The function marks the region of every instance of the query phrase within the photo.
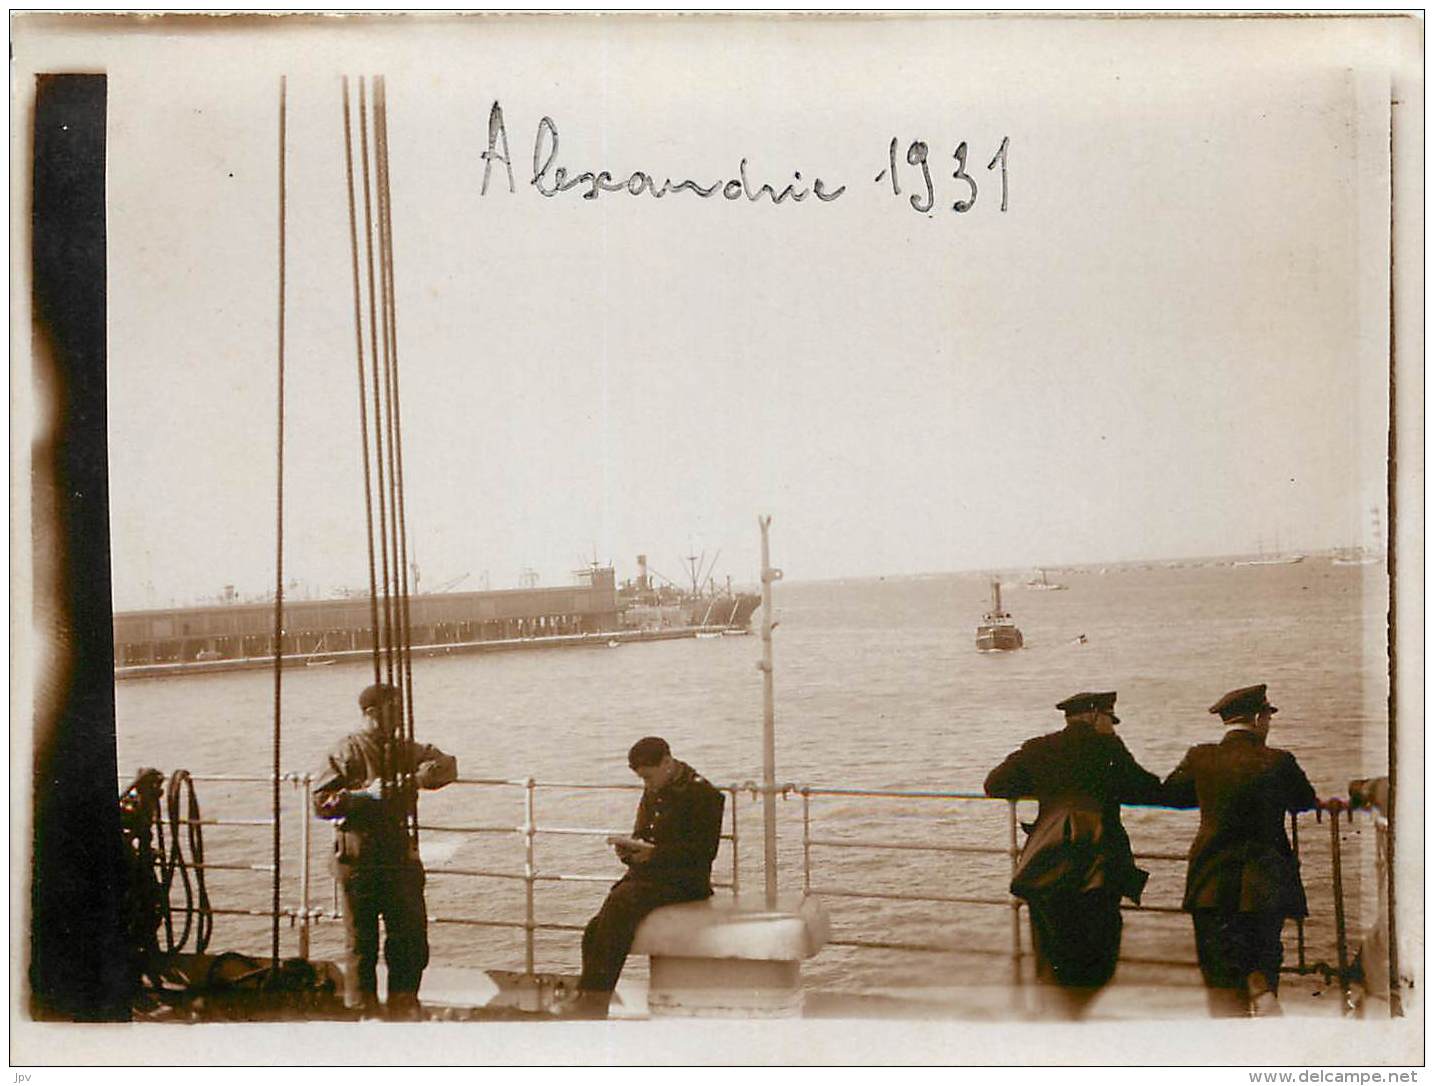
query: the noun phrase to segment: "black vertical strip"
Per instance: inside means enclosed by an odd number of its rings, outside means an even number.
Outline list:
[[[54,423],[36,437],[32,450],[35,631],[51,652],[38,654],[33,791],[34,836],[30,910],[30,1010],[39,1019],[128,1020],[131,984],[123,921],[125,860],[117,802],[107,447],[105,166],[106,76],[48,74],[37,76],[33,135],[32,260],[33,338],[37,408]]]

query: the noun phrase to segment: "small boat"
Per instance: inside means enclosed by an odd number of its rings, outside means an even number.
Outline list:
[[[1352,558],[1336,557],[1330,562],[1334,566],[1370,566],[1379,564],[1381,559],[1375,556],[1369,556],[1361,558]]]
[[[999,580],[993,579],[991,583],[991,609],[984,615],[976,633],[976,646],[979,651],[986,652],[1015,650],[1023,647],[1023,637],[1021,631],[1017,628],[1011,615],[1005,611],[1002,606]]]
[[[1278,534],[1276,535],[1275,544],[1272,552],[1267,552],[1262,539],[1258,544],[1258,555],[1254,558],[1235,561],[1233,565],[1237,567],[1272,566],[1281,565],[1297,564],[1304,561],[1305,555],[1301,553],[1286,553],[1280,545]]]
[[[331,665],[336,662],[332,656],[320,657],[320,653],[324,651],[327,637],[326,631],[305,660],[305,667],[318,667]]]
[[[722,631],[718,630],[700,630],[694,636],[699,639],[715,639],[722,637]]]
[[[1037,578],[1026,581],[1024,587],[1029,590],[1052,591],[1067,590],[1068,586],[1061,583],[1053,583],[1048,581],[1044,569],[1039,569]]]
[[[1303,562],[1305,557],[1302,553],[1285,556],[1280,556],[1237,561],[1232,564],[1236,567],[1271,566],[1297,564]]]
[[[1377,553],[1367,551],[1362,548],[1354,548],[1337,553],[1331,560],[1331,566],[1366,566],[1378,564],[1382,561],[1382,556]]]

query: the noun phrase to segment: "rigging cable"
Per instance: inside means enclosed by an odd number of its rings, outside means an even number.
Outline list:
[[[359,77],[359,112],[370,338],[374,455],[376,474],[374,487],[378,501],[378,543],[380,547],[382,594],[382,633],[376,632],[384,665],[384,681],[394,687],[394,634],[389,499],[391,487],[391,442],[386,455],[384,437],[391,424],[387,316],[380,308],[381,293],[375,293],[375,245],[381,246],[377,257],[379,276],[383,274],[381,239],[375,240],[376,169],[373,159],[376,148],[370,148],[369,129],[372,106],[368,93],[369,80]],[[390,723],[385,735],[382,766],[383,798],[386,811],[400,804],[398,792],[401,763],[398,740]],[[378,335],[382,325],[382,348]],[[401,704],[396,711],[401,716]]]
[[[404,482],[392,221],[386,90],[385,80],[381,76],[376,79],[375,104],[375,126],[379,208],[380,252],[383,275],[386,350],[390,395],[390,440],[392,504],[396,529],[395,556],[398,632],[398,667],[403,690],[403,705],[406,710],[404,737],[409,745],[415,741],[412,665],[412,636],[406,524],[406,499]],[[412,843],[417,844],[416,790],[410,767],[406,758],[400,765],[401,791],[405,820]]]
[[[376,629],[375,636],[382,643],[381,655],[385,660],[385,682],[393,683],[392,635],[393,631],[388,539],[389,534],[385,485],[385,461],[383,444],[384,418],[380,387],[380,357],[378,343],[378,317],[376,296],[372,183],[368,129],[367,82],[360,76],[359,87],[359,122],[363,193],[365,248],[369,320],[369,332],[374,423],[373,430],[375,468],[377,476],[375,488],[378,500],[378,537],[381,545],[380,558],[383,621],[381,631]]]
[[[406,526],[402,522],[401,426],[398,421],[396,346],[392,277],[391,217],[388,207],[386,118],[382,77],[358,78],[359,167],[363,188],[363,234],[368,310],[359,278],[359,237],[350,99],[347,77],[344,81],[344,114],[359,385],[361,438],[365,468],[365,503],[370,564],[371,611],[374,628],[374,680],[387,682],[398,690],[397,723],[385,742],[381,775],[385,797],[403,818],[406,834],[417,842],[408,758],[399,756],[412,738],[411,636],[409,631]],[[371,369],[363,365],[365,315]],[[369,446],[369,409],[365,401],[372,394],[372,451]],[[376,493],[378,506],[377,526],[372,510]]]
[[[365,388],[364,342],[362,314],[362,295],[358,257],[357,216],[354,177],[353,148],[349,81],[346,75],[342,81],[343,116],[350,237],[356,347],[360,442],[362,454],[369,576],[371,621],[373,632],[373,673],[375,683],[381,679],[378,597],[374,548],[371,470],[368,443],[368,424]]]
[[[283,545],[285,390],[286,211],[286,76],[280,76],[278,131],[278,272],[276,530],[276,581],[274,627],[274,697],[272,791],[272,850],[271,968],[277,975],[279,956],[279,930],[281,863],[281,812],[280,808],[281,746],[281,703],[283,647]]]

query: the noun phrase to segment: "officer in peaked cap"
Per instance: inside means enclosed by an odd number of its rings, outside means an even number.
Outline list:
[[[1075,715],[1101,713],[1109,715],[1111,724],[1120,724],[1119,718],[1114,714],[1114,706],[1117,699],[1117,692],[1112,691],[1100,693],[1085,692],[1074,695],[1056,704],[1056,708],[1064,712],[1068,719]]]
[[[1121,898],[1138,901],[1148,874],[1137,867],[1120,816],[1121,803],[1159,803],[1160,779],[1140,766],[1114,732],[1116,692],[1080,692],[1055,705],[1065,714],[1065,729],[1029,740],[987,775],[986,794],[1011,799],[1034,796],[1040,804],[1035,824],[1025,824],[1028,834],[1009,889],[1027,902],[1045,1012],[1077,1019],[1114,973],[1122,932]]]
[[[1285,813],[1310,810],[1317,805],[1316,793],[1292,754],[1266,745],[1270,722],[1277,708],[1269,702],[1265,683],[1229,691],[1208,709],[1220,717],[1226,732],[1221,742],[1194,745],[1164,783],[1165,802],[1172,807],[1200,807],[1201,821],[1190,850],[1183,908],[1192,914],[1198,956],[1213,1017],[1279,1014],[1277,995],[1283,952],[1281,936],[1285,918],[1308,915],[1298,862],[1285,830]]]
[[[1273,715],[1279,711],[1267,698],[1267,684],[1258,684],[1232,691],[1221,697],[1208,711],[1212,714],[1218,714],[1224,723],[1230,724],[1236,721],[1247,722],[1256,720],[1261,713]]]

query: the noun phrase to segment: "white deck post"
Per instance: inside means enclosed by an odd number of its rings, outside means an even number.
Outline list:
[[[759,666],[763,673],[764,694],[763,773],[764,864],[766,908],[771,911],[777,907],[778,883],[776,825],[776,794],[774,697],[772,635],[772,584],[783,576],[781,570],[770,568],[768,533],[772,517],[762,515],[758,521],[761,534],[761,546],[763,605],[763,660]]]

